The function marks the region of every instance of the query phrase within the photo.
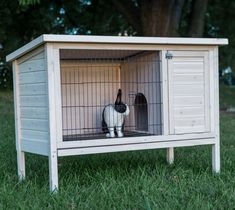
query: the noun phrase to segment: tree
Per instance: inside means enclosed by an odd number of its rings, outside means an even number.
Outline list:
[[[104,0],[83,0],[82,3],[89,3],[91,9],[94,4],[94,8],[102,8],[104,14],[100,13],[100,17],[107,17],[104,13],[109,13],[110,8],[116,8],[117,12],[121,14],[130,25],[133,29],[133,34],[147,36],[180,36],[180,29],[182,17],[186,5],[189,5],[189,9],[187,11],[189,17],[187,23],[187,33],[183,35],[194,37],[199,37],[203,36],[205,21],[205,15],[207,8],[208,0],[110,0],[112,1]],[[20,0],[21,4],[33,4],[38,2],[41,0]],[[76,20],[74,20],[73,15],[69,15],[70,20],[76,24]],[[64,1],[64,5],[71,4],[69,1]],[[72,1],[74,6],[79,3]],[[70,12],[67,12],[68,15]]]
[[[122,34],[144,36],[171,36],[208,37],[220,37],[224,36],[234,40],[234,12],[235,5],[234,1],[228,0],[210,0],[210,4],[208,4],[209,0],[50,0],[20,0],[16,1],[0,1],[0,45],[2,45],[2,49],[0,49],[0,88],[6,78],[2,77],[12,78],[8,71],[9,67],[5,63],[5,56],[9,53],[30,41],[43,33],[76,34],[115,35]],[[232,63],[235,69],[235,53],[233,43],[227,53],[225,47],[220,54],[224,57],[223,62],[223,66],[228,65]]]
[[[199,37],[203,36],[205,19],[205,14],[207,10],[207,6],[208,0],[195,0],[191,1],[183,0],[135,0],[137,1],[129,0],[112,0],[113,4],[117,9],[136,30],[139,35],[150,36],[180,36],[180,30],[179,32],[182,16],[183,10],[186,4],[190,4],[190,18],[188,22],[188,32],[186,35],[190,36]]]

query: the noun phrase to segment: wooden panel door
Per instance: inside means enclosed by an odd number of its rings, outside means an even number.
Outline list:
[[[170,134],[196,133],[201,132],[209,132],[210,128],[209,103],[209,86],[210,88],[209,79],[209,60],[208,51],[168,51],[166,57],[168,61],[169,89],[169,120]]]

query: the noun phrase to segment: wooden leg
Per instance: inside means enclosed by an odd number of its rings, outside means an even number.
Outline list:
[[[217,143],[213,145],[212,146],[212,168],[213,172],[218,173],[220,172],[220,145],[221,144]]]
[[[49,157],[49,168],[50,184],[50,191],[53,192],[57,192],[58,190],[58,164],[57,151],[55,151],[51,153]]]
[[[168,164],[173,164],[174,162],[174,149],[172,146],[171,148],[167,148],[167,160]]]
[[[17,159],[18,175],[20,181],[21,181],[25,179],[25,153],[21,151],[18,151],[17,149]]]

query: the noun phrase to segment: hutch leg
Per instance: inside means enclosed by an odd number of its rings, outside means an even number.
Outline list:
[[[212,168],[213,172],[218,173],[220,172],[220,147],[219,143],[215,143],[217,144],[212,145]]]
[[[172,146],[171,148],[167,148],[167,161],[169,164],[173,164],[174,160],[174,149]]]
[[[19,181],[21,181],[25,179],[25,153],[19,150],[17,150],[17,161],[18,173]]]
[[[58,162],[57,151],[54,151],[53,153],[52,151],[49,157],[49,168],[50,184],[50,191],[53,192],[57,192],[58,190]]]

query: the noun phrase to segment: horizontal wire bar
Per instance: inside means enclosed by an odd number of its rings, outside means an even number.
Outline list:
[[[158,81],[146,82],[125,82],[121,81],[123,82],[116,81],[118,82],[112,81],[107,82],[101,81],[99,82],[80,82],[74,83],[76,82],[70,83],[61,83],[61,85],[73,85],[78,84],[76,85],[91,84],[158,84],[162,83],[162,81]]]
[[[99,130],[103,128],[101,127],[93,127],[91,128],[77,128],[63,129],[63,131],[67,131],[82,130]],[[164,124],[161,123],[159,123],[154,124],[148,124],[148,126],[160,126]],[[133,128],[137,127],[134,125],[132,126],[125,126],[125,128]],[[111,127],[106,127],[109,128]]]
[[[62,108],[77,108],[75,107],[82,108],[98,108],[107,106],[107,104],[105,105],[70,105],[72,106],[68,105],[62,105]],[[145,104],[130,104],[130,105],[128,104],[129,107],[138,107],[145,106]],[[162,102],[160,103],[148,103],[148,105],[161,105],[162,103]]]

